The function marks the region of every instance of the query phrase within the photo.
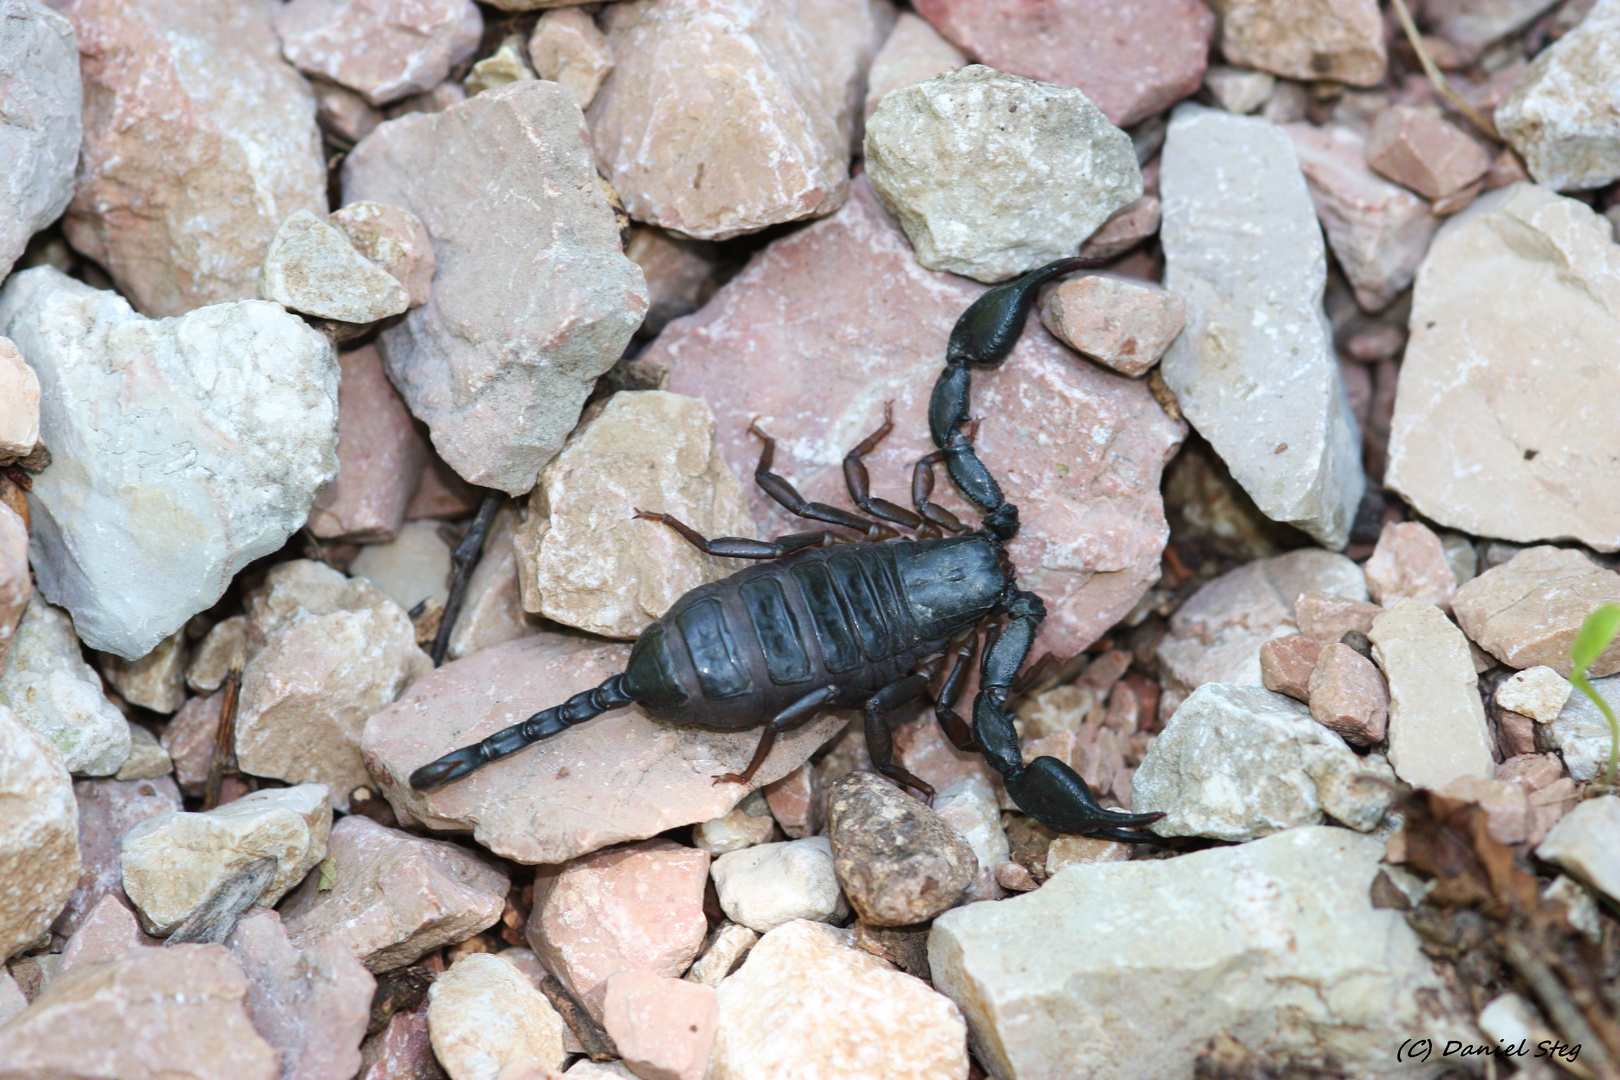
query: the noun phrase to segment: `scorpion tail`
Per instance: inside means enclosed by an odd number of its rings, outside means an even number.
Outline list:
[[[409,778],[410,788],[419,791],[430,790],[465,776],[486,764],[503,758],[527,746],[550,737],[610,710],[631,704],[633,700],[623,687],[623,675],[614,675],[599,686],[575,695],[563,703],[535,714],[526,720],[496,733],[479,742],[451,752],[415,770]]]

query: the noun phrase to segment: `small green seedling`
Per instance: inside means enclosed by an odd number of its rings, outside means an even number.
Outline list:
[[[1615,785],[1617,765],[1620,761],[1620,722],[1606,700],[1595,690],[1586,677],[1586,672],[1605,651],[1620,633],[1620,605],[1606,604],[1593,611],[1586,619],[1571,645],[1572,672],[1570,682],[1591,700],[1605,718],[1610,728],[1611,742],[1606,785],[1612,789]]]

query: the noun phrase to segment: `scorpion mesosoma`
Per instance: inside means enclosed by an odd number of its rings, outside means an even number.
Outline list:
[[[871,495],[863,459],[891,429],[890,418],[845,458],[845,476],[853,500],[870,518],[806,499],[772,470],[775,442],[755,425],[751,430],[765,442],[754,478],[771,497],[798,516],[857,531],[867,538],[856,542],[827,529],[760,540],[731,537],[708,539],[669,515],[636,511],[638,517],[660,521],[710,555],[763,561],[689,592],[636,638],[626,670],[550,709],[416,769],[409,781],[416,790],[431,789],[615,708],[635,704],[665,722],[727,730],[765,726],[756,751],[743,772],[716,777],[716,783],[751,781],[779,734],[803,725],[825,708],[860,707],[872,765],[886,775],[931,797],[933,789],[895,763],[886,713],[927,692],[949,656],[955,659],[934,699],[937,720],[955,746],[979,750],[1003,778],[1007,792],[1021,809],[1056,831],[1130,842],[1157,840],[1138,828],[1164,815],[1114,812],[1099,806],[1084,780],[1066,763],[1046,755],[1024,764],[1008,702],[1045,611],[1041,597],[1018,587],[1005,545],[1018,531],[1018,513],[975,452],[967,427],[972,367],[997,367],[1016,344],[1039,286],[1094,260],[1058,260],[981,295],[958,319],[948,340],[946,365],[933,390],[928,415],[935,450],[918,462],[913,475],[913,512]],[[984,513],[980,530],[968,532],[952,513],[928,501],[939,462],[968,501]],[[971,728],[955,711],[981,628],[1005,616],[999,634],[989,627]],[[890,524],[913,529],[921,538],[903,538]]]

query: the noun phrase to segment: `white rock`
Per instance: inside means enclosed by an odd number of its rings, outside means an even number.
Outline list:
[[[253,792],[206,813],[175,812],[157,815],[134,826],[123,836],[121,860],[125,891],[137,908],[146,932],[163,936],[174,930],[220,885],[246,865],[268,855],[278,860],[274,875],[259,896],[259,903],[271,907],[325,857],[332,820],[331,803],[325,785],[306,784]]]
[[[23,359],[15,344],[8,338],[0,337],[0,459],[27,455],[39,441],[40,385],[36,375]]]
[[[0,704],[0,819],[0,958],[8,957],[46,931],[76,887],[81,868],[78,840],[78,814],[70,777],[61,757],[47,741]],[[0,1010],[5,1007],[5,980],[0,978]]]
[[[1433,604],[1401,597],[1374,620],[1370,634],[1374,657],[1389,683],[1390,697],[1388,737],[1390,762],[1399,778],[1414,786],[1438,790],[1459,777],[1491,778],[1493,774],[1492,741],[1466,636]]]
[[[408,612],[424,600],[437,599],[442,605],[447,599],[452,568],[451,547],[440,534],[440,522],[431,519],[406,522],[395,539],[386,543],[364,545],[349,567],[351,576],[365,580]]]
[[[714,860],[711,869],[720,904],[728,918],[763,934],[796,919],[827,921],[843,918],[849,911],[835,875],[831,845],[825,836],[814,836],[799,840],[763,844],[724,854]]]
[[[798,1080],[965,1080],[969,1073],[965,1026],[958,1008],[919,979],[896,971],[880,959],[852,947],[854,932],[796,920],[765,935],[754,947],[742,969],[718,985],[720,1017],[707,1080],[743,1080],[790,1076]]]
[[[1611,729],[1601,711],[1582,693],[1572,693],[1557,717],[1543,732],[1550,745],[1559,751],[1571,777],[1580,781],[1590,781],[1607,772],[1612,743]],[[1592,680],[1593,687],[1620,716],[1620,675],[1609,678]]]
[[[1531,1046],[1541,1039],[1544,1024],[1534,1006],[1519,994],[1507,993],[1494,998],[1481,1011],[1478,1018],[1478,1026],[1489,1038],[1499,1045],[1516,1046],[1522,1041]]]
[[[1573,878],[1561,874],[1541,891],[1543,901],[1553,901],[1564,905],[1568,921],[1595,943],[1601,943],[1603,935],[1603,924],[1597,902],[1591,890]]]
[[[1583,801],[1554,826],[1535,851],[1538,858],[1558,865],[1580,880],[1604,894],[1612,902],[1620,902],[1620,797],[1609,795]]]
[[[1539,54],[1518,79],[1493,115],[1497,129],[1523,158],[1530,175],[1539,183],[1558,190],[1581,190],[1601,187],[1620,177],[1620,82],[1614,75],[1620,68],[1620,0],[1598,0],[1578,26]]]
[[[9,705],[19,719],[45,737],[60,753],[69,771],[80,775],[105,776],[115,774],[129,756],[131,748],[129,726],[121,713],[104,695],[99,677],[83,658],[73,622],[66,613],[36,594],[31,600],[16,631],[0,679],[0,704]]]
[[[963,53],[939,33],[927,20],[908,10],[903,10],[872,62],[867,74],[867,93],[863,115],[869,118],[883,97],[897,88],[933,78],[964,66],[967,61]]]
[[[356,324],[367,324],[406,311],[411,299],[404,286],[391,275],[362,256],[339,229],[305,209],[298,210],[281,224],[267,249],[259,283],[259,297],[312,316]]]
[[[941,915],[930,933],[929,960],[935,985],[963,1008],[990,1072],[1002,1077],[1083,1076],[1096,1080],[1169,1080],[1192,1075],[1194,1059],[1215,1034],[1230,1033],[1288,1062],[1342,1068],[1355,1075],[1396,1074],[1395,1052],[1414,1029],[1438,1041],[1471,1034],[1400,911],[1373,909],[1368,894],[1384,851],[1384,842],[1333,827],[1307,826],[1237,847],[1206,850],[1171,859],[1103,863],[1066,868],[1033,893],[994,904],[973,904]]]
[[[885,96],[868,119],[864,144],[866,167],[874,190],[897,215],[923,266],[995,283],[1074,252],[1111,214],[1142,195],[1141,175],[1129,136],[1112,125],[1083,92],[971,65],[928,81],[900,88]],[[1018,123],[1001,122],[1010,113],[1020,114]]]
[[[0,100],[6,103],[0,114],[0,281],[6,277],[32,235],[62,215],[72,197],[82,135],[81,115],[82,101],[78,43],[72,24],[40,0],[0,0]]]
[[[1207,438],[1260,509],[1273,519],[1298,526],[1330,548],[1343,548],[1364,489],[1359,436],[1340,377],[1322,301],[1326,278],[1325,247],[1299,163],[1288,134],[1269,121],[1183,104],[1174,112],[1161,161],[1162,239],[1166,259],[1165,286],[1187,303],[1187,328],[1166,353],[1161,369],[1189,421]]]
[[[168,636],[144,657],[132,662],[110,654],[103,654],[98,658],[102,674],[115,691],[129,703],[161,713],[173,713],[183,705],[186,699],[184,675],[189,659],[189,650],[185,632],[183,628]]]
[[[723,817],[701,823],[693,827],[693,845],[713,855],[719,855],[768,842],[774,832],[776,823],[769,810],[763,792],[757,791],[752,793]]]
[[[42,593],[73,613],[76,628],[87,645],[133,660],[143,656],[194,614],[211,606],[246,563],[276,550],[304,523],[318,490],[336,475],[337,363],[329,342],[300,319],[263,300],[218,304],[172,319],[146,320],[115,294],[93,289],[46,266],[15,275],[0,294],[0,331],[13,337],[42,382],[41,432],[54,460],[33,482],[33,560]]]
[[[1611,363],[1613,341],[1620,340],[1620,251],[1607,222],[1583,203],[1522,182],[1488,194],[1447,222],[1436,236],[1416,278],[1409,339],[1401,369],[1390,437],[1387,483],[1428,519],[1472,534],[1522,543],[1573,538],[1605,552],[1620,549],[1620,504],[1609,497],[1620,437],[1607,402],[1620,395],[1620,370]]]
[[[1001,823],[1001,807],[995,792],[981,777],[967,777],[937,792],[932,805],[938,816],[970,845],[977,860],[978,868],[974,881],[963,901],[1000,899],[1006,892],[997,884],[994,874],[995,865],[1010,858],[1010,844]]]
[[[1260,687],[1207,684],[1194,690],[1155,740],[1132,778],[1132,809],[1137,812],[1165,811],[1168,815],[1150,828],[1163,836],[1202,836],[1231,841],[1247,841],[1297,826],[1323,823],[1323,812],[1365,831],[1375,827],[1394,796],[1391,774],[1378,758],[1360,759],[1337,733],[1316,722],[1305,704]]]
[[[434,1056],[453,1080],[493,1080],[502,1075],[516,1076],[525,1064],[558,1070],[566,1059],[563,1043],[566,1027],[562,1018],[519,967],[496,953],[471,953],[456,961],[449,970],[437,977],[429,991],[428,1024]]]
[[[1526,715],[1539,722],[1550,723],[1557,719],[1570,697],[1573,688],[1569,682],[1551,668],[1543,665],[1517,672],[1498,686],[1495,695],[1495,703],[1503,708]]]
[[[711,934],[702,953],[683,978],[715,987],[735,969],[761,937],[755,930],[734,923],[726,922]]]

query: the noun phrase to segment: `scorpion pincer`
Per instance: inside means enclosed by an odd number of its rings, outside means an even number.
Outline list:
[[[936,674],[955,658],[934,699],[936,718],[956,747],[979,750],[1002,777],[1008,794],[1024,812],[1059,832],[1131,842],[1159,839],[1136,829],[1164,815],[1115,812],[1099,806],[1084,780],[1066,763],[1046,755],[1024,764],[1008,702],[1046,610],[1040,596],[1019,588],[1005,546],[1018,531],[1018,514],[973,448],[967,425],[973,367],[997,367],[1015,346],[1040,285],[1095,261],[1075,258],[1056,261],[984,293],[958,318],[948,341],[946,365],[933,390],[928,417],[935,450],[915,465],[912,511],[872,496],[863,460],[891,430],[891,418],[845,457],[845,477],[853,500],[869,517],[806,499],[772,468],[775,441],[754,425],[764,445],[754,479],[772,498],[798,516],[863,534],[857,542],[829,529],[785,535],[770,541],[731,537],[708,539],[669,515],[637,511],[637,516],[662,522],[710,555],[761,561],[722,580],[692,589],[637,637],[626,670],[550,709],[416,769],[409,781],[416,790],[431,789],[613,709],[635,704],[667,723],[728,730],[765,726],[756,751],[744,770],[715,780],[747,783],[762,764],[778,735],[806,723],[824,708],[861,708],[872,765],[884,774],[931,797],[933,789],[895,763],[886,713],[929,691]],[[928,500],[940,462],[964,497],[983,513],[981,528],[969,532],[953,514]],[[989,627],[971,728],[955,711],[981,628]],[[917,539],[902,537],[895,525],[917,532]]]

